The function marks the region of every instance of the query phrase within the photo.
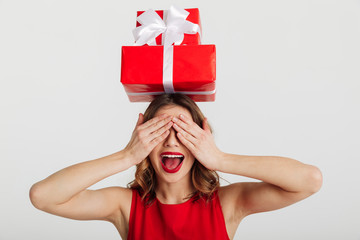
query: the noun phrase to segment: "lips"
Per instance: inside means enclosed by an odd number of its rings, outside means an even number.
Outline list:
[[[182,165],[184,159],[184,155],[182,153],[176,152],[164,152],[160,154],[162,167],[165,172],[170,173],[175,173],[179,171]]]

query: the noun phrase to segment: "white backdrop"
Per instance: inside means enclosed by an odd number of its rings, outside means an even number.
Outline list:
[[[212,125],[219,148],[226,152],[248,155],[274,155],[290,157],[320,167],[324,176],[324,183],[320,192],[301,202],[281,210],[249,216],[240,224],[235,239],[249,240],[268,239],[360,240],[359,220],[360,210],[359,171],[360,123],[360,4],[360,0],[231,1],[185,0],[139,0],[135,1],[53,0],[0,0],[0,157],[1,161],[0,174],[0,240],[41,239],[61,240],[66,239],[120,239],[116,229],[109,223],[97,221],[75,221],[47,214],[35,209],[29,201],[28,192],[32,184],[60,169],[76,163],[101,157],[122,149],[129,139],[139,112],[145,111],[147,103],[130,103],[119,80],[120,70],[120,46],[133,44],[132,31],[135,25],[136,10],[167,9],[172,3],[184,8],[199,7],[203,30],[203,43],[217,44],[217,84],[218,90],[216,102],[199,104]],[[93,188],[115,185],[125,186],[133,178],[134,168],[97,183]],[[230,182],[249,180],[238,176],[222,174]]]

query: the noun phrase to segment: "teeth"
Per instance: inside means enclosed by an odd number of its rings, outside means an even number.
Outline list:
[[[161,155],[162,157],[173,158],[180,158],[184,156],[182,155]]]

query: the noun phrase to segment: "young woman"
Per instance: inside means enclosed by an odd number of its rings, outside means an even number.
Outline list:
[[[165,94],[158,97],[149,105],[144,115],[140,114],[131,139],[124,149],[108,156],[74,165],[61,170],[33,185],[30,191],[30,199],[35,207],[49,213],[68,218],[82,220],[104,220],[113,223],[123,239],[233,239],[237,228],[242,219],[250,214],[279,209],[306,198],[319,190],[322,184],[322,175],[317,167],[305,164],[290,158],[274,156],[248,156],[223,153],[215,144],[209,125],[198,107],[189,97],[179,94]],[[123,171],[136,165],[135,180],[129,184],[129,188],[113,187],[96,190],[88,190],[87,188],[105,178]],[[234,174],[261,180],[261,182],[240,182],[220,187],[217,171]]]

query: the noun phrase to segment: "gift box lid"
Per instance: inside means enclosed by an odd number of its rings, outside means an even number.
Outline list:
[[[201,35],[202,29],[200,19],[200,13],[198,8],[187,8],[189,9],[184,9],[189,12],[189,14],[186,19],[186,20],[199,25],[200,29],[200,35],[199,33],[195,34],[184,34],[184,39],[181,45],[196,45],[201,44]],[[166,10],[155,10],[155,11],[163,20],[164,15],[164,11],[168,11]],[[162,45],[162,41],[161,36],[160,34],[156,39],[156,44],[158,45]],[[137,16],[139,16],[146,11],[137,11]],[[136,27],[142,26],[141,25],[137,20],[136,22]]]

